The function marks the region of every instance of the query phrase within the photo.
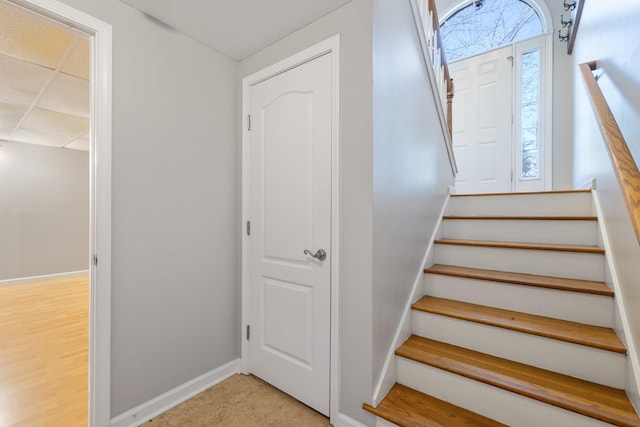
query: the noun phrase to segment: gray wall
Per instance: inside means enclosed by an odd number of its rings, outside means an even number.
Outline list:
[[[416,278],[423,268],[421,264],[447,195],[449,185],[453,185],[454,178],[439,120],[411,9],[409,0],[374,0],[373,100],[374,104],[373,159],[373,338],[373,373],[376,381],[380,373]]]
[[[572,120],[573,102],[573,85],[574,73],[571,58],[567,53],[567,43],[558,41],[558,33],[560,18],[563,13],[566,19],[568,13],[564,11],[563,2],[556,0],[534,0],[541,4],[546,4],[552,16],[553,34],[553,76],[551,77],[553,86],[553,110],[554,114],[553,131],[553,189],[567,189],[572,188],[572,165],[573,147],[572,140],[573,124]],[[439,14],[441,18],[453,8],[460,4],[462,0],[436,0]]]
[[[620,0],[614,5],[596,1],[586,1],[573,58],[575,67],[581,63],[597,60],[600,67],[598,74],[602,74],[599,84],[638,164],[640,160],[640,54],[640,42],[638,36],[638,24],[640,20],[640,4],[635,0]],[[620,282],[622,295],[631,328],[630,334],[636,349],[640,349],[640,273],[640,246],[635,236],[619,187],[588,101],[581,76],[577,76],[575,83],[575,134],[574,181],[576,185],[595,177],[597,181],[597,190],[604,213],[604,224],[607,229],[612,247],[610,255],[614,260]],[[629,388],[640,403],[637,387],[634,391]]]
[[[87,152],[10,142],[0,141],[0,218],[0,280],[28,277],[85,270],[89,269],[89,161]]]
[[[116,0],[63,0],[66,4],[113,25],[113,89],[112,288],[111,415],[116,416],[169,390],[239,357],[239,217],[239,184],[237,63],[217,53],[188,37],[161,25],[134,9]]]
[[[341,328],[340,332],[341,348],[340,411],[368,425],[373,425],[373,418],[361,410],[362,403],[370,399],[372,392],[371,338],[372,308],[372,76],[372,3],[366,0],[353,1],[241,62],[239,76],[244,77],[336,34],[341,33],[341,158],[342,162],[341,207],[341,259],[340,270]]]

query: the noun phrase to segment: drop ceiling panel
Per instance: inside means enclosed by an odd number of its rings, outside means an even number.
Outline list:
[[[0,53],[9,56],[17,58],[53,69],[59,64],[60,60],[74,38],[73,34],[62,29],[59,25],[33,14],[5,4],[0,7]]]
[[[52,134],[64,135],[75,138],[87,131],[89,128],[89,120],[85,118],[38,108],[35,108],[28,114],[23,122],[21,127],[28,130],[46,130],[45,133]]]
[[[88,39],[80,39],[77,45],[72,52],[62,70],[65,73],[87,80],[89,80],[90,66],[90,43]]]
[[[15,132],[12,141],[49,146],[61,148],[76,138],[70,136],[31,130],[22,128]]]
[[[351,0],[217,0],[190,0],[186,6],[184,0],[121,0],[126,3],[186,34],[202,42],[212,48],[236,60],[242,60],[272,43],[351,1]]]
[[[6,3],[0,0],[0,138],[12,141],[58,147],[63,147],[69,144],[69,148],[88,150],[88,137],[83,135],[89,128],[89,89],[90,39],[59,24]]]
[[[39,107],[49,110],[87,118],[89,117],[89,101],[90,97],[89,92],[90,90],[88,81],[77,77],[62,73],[58,73],[55,77],[38,104]]]
[[[0,54],[0,89],[0,101],[8,102],[26,105],[30,105],[43,89],[46,83],[54,72],[49,69]]]
[[[0,127],[13,128],[17,126],[27,110],[28,107],[25,106],[0,102]]]

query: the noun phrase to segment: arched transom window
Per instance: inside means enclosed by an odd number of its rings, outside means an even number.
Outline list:
[[[452,61],[477,54],[543,33],[543,24],[537,12],[523,0],[473,0],[468,4],[460,8],[445,20],[441,27],[443,43],[448,61]]]

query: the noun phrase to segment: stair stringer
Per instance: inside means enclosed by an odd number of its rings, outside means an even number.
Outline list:
[[[387,353],[383,367],[375,387],[372,399],[372,406],[377,407],[397,381],[396,357],[395,352],[398,347],[412,335],[412,305],[420,298],[424,295],[424,269],[429,265],[433,264],[435,257],[434,251],[435,247],[435,240],[442,237],[443,219],[445,213],[448,207],[451,192],[449,192],[444,202],[439,214],[439,218],[435,226],[425,253],[419,268],[410,294],[405,305],[401,319],[394,335],[394,338]]]
[[[613,258],[613,252],[603,216],[603,213],[597,191],[594,187],[592,190],[592,196],[595,212],[598,218],[600,243],[605,250],[605,281],[614,291],[614,313],[615,317],[614,326],[615,331],[627,348],[626,379],[625,390],[636,412],[640,413],[640,365],[639,354],[634,341],[629,334],[630,326],[624,302],[623,294],[618,276],[616,272],[615,261]]]

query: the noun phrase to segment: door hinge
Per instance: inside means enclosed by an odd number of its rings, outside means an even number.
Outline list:
[[[512,56],[508,56],[507,58],[511,63],[512,68],[514,65],[514,57]]]
[[[249,340],[250,338],[250,325],[247,325],[246,328],[246,340]]]
[[[250,221],[247,221],[246,224],[246,233],[249,237],[250,236],[251,228],[251,226]]]
[[[249,115],[247,115],[247,130],[250,131],[251,129],[251,116]]]
[[[93,265],[97,267],[98,265],[98,258],[96,254],[93,254],[92,259]]]
[[[510,179],[512,183],[514,179],[514,173],[512,170],[510,173]]]

